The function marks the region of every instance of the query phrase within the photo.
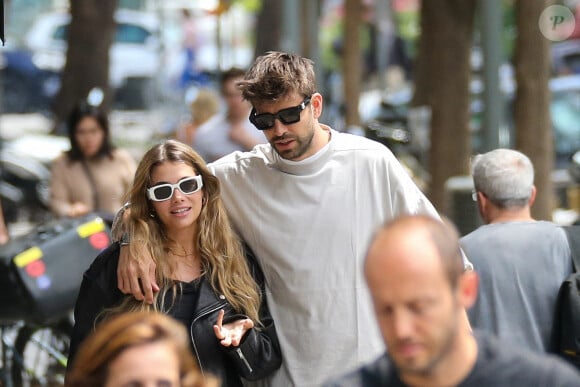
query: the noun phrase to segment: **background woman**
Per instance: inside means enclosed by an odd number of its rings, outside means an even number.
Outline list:
[[[123,294],[117,288],[117,266],[119,255],[119,243],[114,244],[100,254],[85,274],[75,309],[75,327],[71,343],[70,357],[74,358],[77,346],[91,330],[96,320],[113,314],[137,310],[158,310],[169,314],[182,322],[191,331],[191,344],[202,371],[217,375],[225,386],[242,386],[241,377],[251,380],[263,378],[278,368],[281,362],[279,346],[273,323],[261,294],[261,276],[257,267],[249,268],[241,244],[232,229],[220,197],[219,181],[210,172],[202,158],[188,146],[176,140],[168,140],[147,151],[137,168],[133,185],[130,191],[130,206],[124,225],[133,238],[128,248],[137,255],[144,248],[154,257],[157,270],[157,283],[161,285],[152,305]]]
[[[130,188],[136,166],[134,159],[126,150],[114,147],[111,141],[108,120],[104,112],[97,107],[82,103],[78,105],[70,115],[67,123],[71,149],[62,154],[53,161],[51,171],[51,198],[50,202],[51,210],[58,216],[76,217],[84,215],[90,212],[98,212],[107,217],[114,215],[123,204],[123,197]]]
[[[187,331],[181,324],[164,314],[152,312],[136,312],[123,314],[103,323],[86,341],[80,350],[75,363],[67,379],[67,387],[112,387],[153,385],[171,387],[217,387],[217,381],[207,378],[205,382],[189,349]]]

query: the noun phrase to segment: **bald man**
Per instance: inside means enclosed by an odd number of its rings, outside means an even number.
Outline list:
[[[463,325],[464,313],[476,300],[478,283],[477,274],[472,270],[464,271],[458,233],[450,223],[420,215],[400,217],[382,227],[374,236],[365,260],[365,275],[371,294],[377,320],[388,351],[372,363],[325,385],[329,386],[422,386],[579,386],[580,376],[571,366],[552,356],[526,353],[500,343],[488,334],[479,331],[471,332]]]

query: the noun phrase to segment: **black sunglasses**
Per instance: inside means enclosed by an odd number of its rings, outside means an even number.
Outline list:
[[[175,188],[179,189],[183,194],[187,195],[192,194],[200,190],[203,186],[202,175],[197,175],[197,176],[182,178],[178,183],[174,184],[165,183],[156,185],[147,189],[147,194],[149,199],[155,201],[164,201],[170,199],[173,195]]]
[[[299,105],[281,110],[273,114],[269,113],[256,114],[255,109],[252,109],[249,119],[256,128],[260,130],[266,130],[272,128],[275,124],[275,118],[279,119],[284,124],[292,124],[300,121],[301,113],[311,101],[311,97],[306,97]]]

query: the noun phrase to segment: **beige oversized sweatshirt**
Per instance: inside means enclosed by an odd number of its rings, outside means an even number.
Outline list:
[[[67,155],[63,153],[52,162],[51,169],[50,196],[50,208],[57,216],[66,216],[72,204],[76,202],[86,203],[93,211],[100,211],[114,215],[121,207],[123,203],[123,195],[131,188],[136,168],[135,160],[126,150],[117,148],[113,152],[113,158],[106,157],[88,161],[88,167],[95,180],[100,208],[94,208],[93,188],[87,175],[80,161],[70,162]]]

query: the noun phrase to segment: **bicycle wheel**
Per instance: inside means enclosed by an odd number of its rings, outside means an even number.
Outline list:
[[[13,358],[11,372],[14,386],[31,387],[41,386],[56,387],[64,387],[64,378],[66,370],[66,358],[68,354],[72,329],[71,322],[66,321],[50,326],[36,326],[24,325],[19,331],[15,341],[15,351]]]

